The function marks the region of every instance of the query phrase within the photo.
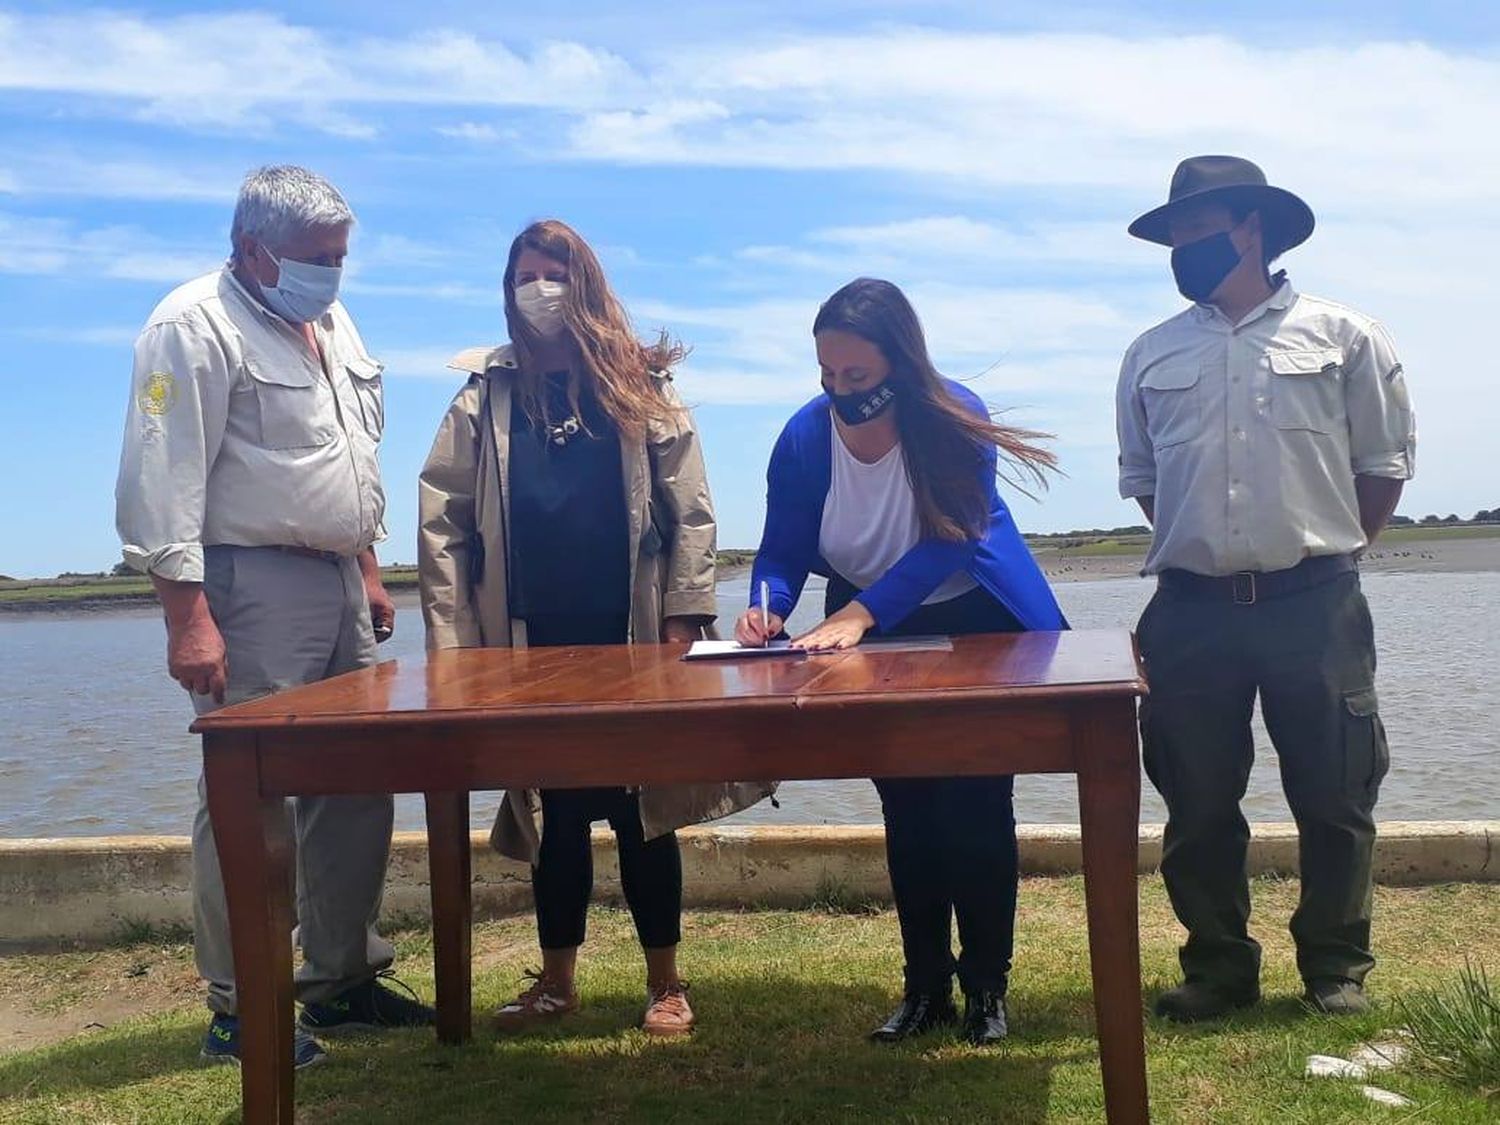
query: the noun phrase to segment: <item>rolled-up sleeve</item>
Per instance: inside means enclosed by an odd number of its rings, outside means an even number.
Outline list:
[[[174,581],[202,582],[204,573],[202,536],[207,479],[223,438],[228,408],[231,372],[225,356],[211,333],[187,318],[150,325],[137,340],[116,494],[116,521],[125,562],[136,570]]]
[[[1390,335],[1377,323],[1346,356],[1344,363],[1346,409],[1349,427],[1351,466],[1356,475],[1406,480],[1414,474],[1416,436],[1415,418],[1404,374]]]
[[[1143,404],[1140,395],[1136,353],[1133,347],[1125,355],[1119,376],[1116,399],[1116,417],[1119,452],[1119,494],[1124,499],[1153,496],[1156,490],[1156,466],[1152,443],[1148,434]]]

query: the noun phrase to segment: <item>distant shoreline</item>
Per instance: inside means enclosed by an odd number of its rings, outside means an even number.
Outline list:
[[[1389,530],[1362,560],[1364,573],[1419,573],[1500,572],[1500,525],[1468,525],[1450,528],[1400,527]],[[57,579],[20,580],[0,579],[0,613],[100,612],[154,605],[157,600],[146,578],[135,576],[115,578],[82,575]],[[1138,576],[1150,541],[1146,536],[1045,536],[1027,541],[1040,567],[1052,582],[1094,581]],[[388,567],[382,572],[387,588],[395,592],[414,591],[418,584],[416,567]],[[723,550],[718,557],[721,577],[736,577],[754,558],[753,550]]]

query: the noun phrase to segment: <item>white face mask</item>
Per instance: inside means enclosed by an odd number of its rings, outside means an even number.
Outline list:
[[[265,253],[278,267],[278,281],[274,286],[260,285],[261,291],[268,306],[285,320],[294,323],[309,323],[322,317],[337,299],[343,267],[321,266],[288,258],[278,259],[267,249],[263,248]]]
[[[516,287],[514,295],[517,308],[530,327],[542,337],[550,339],[559,336],[565,328],[564,313],[564,301],[569,289],[567,283],[544,280],[538,280]]]

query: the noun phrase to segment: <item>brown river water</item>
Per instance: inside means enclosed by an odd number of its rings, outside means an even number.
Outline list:
[[[0,838],[135,834],[184,835],[190,829],[199,759],[198,741],[186,732],[192,707],[164,671],[164,635],[158,610],[141,607],[98,611],[0,614]],[[1380,654],[1379,693],[1392,748],[1392,764],[1377,813],[1382,820],[1500,819],[1500,731],[1492,705],[1500,672],[1500,573],[1397,573],[1378,570],[1363,577],[1375,618]],[[879,822],[879,806],[872,786],[866,781],[794,782],[783,787],[779,809],[765,803],[732,819],[736,823],[846,824]],[[1075,628],[1131,628],[1150,594],[1151,584],[1134,576],[1058,582],[1057,594]],[[1065,777],[1018,778],[1015,809],[1023,823],[1076,822],[1076,789]],[[1252,820],[1289,820],[1269,741],[1257,722],[1257,760],[1244,807]],[[401,596],[397,635],[381,649],[384,658],[414,657],[422,650],[420,615],[411,594]],[[720,583],[721,623],[730,621],[746,601],[747,579],[742,571]],[[398,797],[398,828],[422,827],[419,798]],[[816,621],[822,591],[812,582],[792,625]],[[472,798],[476,826],[489,823],[499,795],[481,792]],[[1164,810],[1146,784],[1141,819],[1159,822]]]

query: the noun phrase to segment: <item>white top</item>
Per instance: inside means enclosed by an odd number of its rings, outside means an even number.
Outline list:
[[[920,528],[913,490],[907,477],[903,451],[899,442],[876,462],[867,464],[858,460],[845,445],[836,424],[832,424],[832,471],[829,491],[825,501],[819,539],[820,554],[837,573],[862,590],[874,584],[920,540]],[[978,583],[962,569],[945,579],[921,604],[945,601],[973,590]]]
[[[1404,376],[1390,337],[1378,323],[1333,302],[1298,293],[1285,280],[1273,295],[1233,325],[1215,307],[1197,304],[1139,337],[1124,356],[1117,401],[1122,497],[1155,496],[1155,528],[1145,573],[1174,567],[1212,576],[1290,568],[1310,556],[1352,553],[1365,546],[1354,485],[1355,475],[1408,479],[1414,470],[1415,424]]]
[[[328,370],[310,350],[300,328],[281,319],[249,295],[227,268],[178,287],[155,309],[137,341],[116,498],[116,518],[125,560],[137,569],[179,581],[203,581],[203,546],[218,544],[253,546],[290,545],[353,555],[383,537],[384,497],[376,459],[383,423],[382,366],[369,356],[346,310],[338,303],[312,326]]]

